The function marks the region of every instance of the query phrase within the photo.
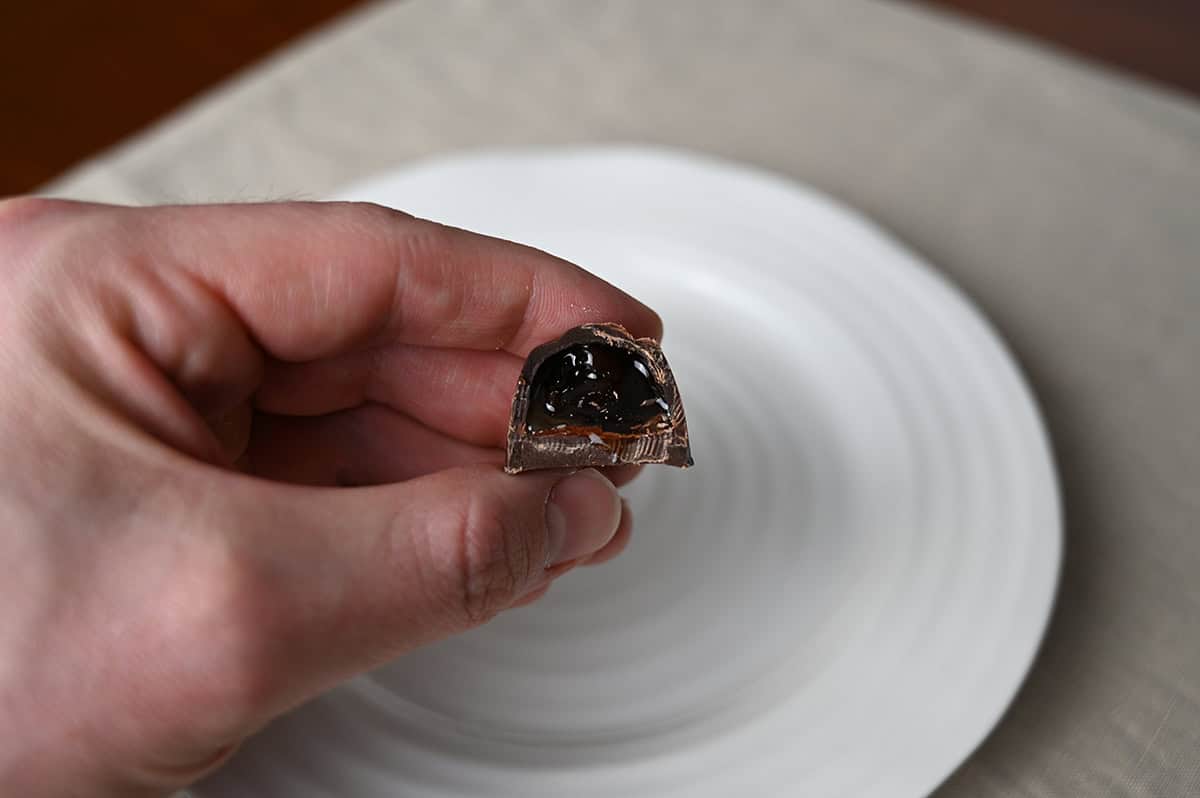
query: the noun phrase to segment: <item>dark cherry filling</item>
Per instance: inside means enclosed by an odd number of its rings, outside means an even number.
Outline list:
[[[565,430],[595,429],[613,433],[634,433],[646,428],[652,421],[667,419],[668,404],[650,376],[645,362],[636,354],[620,347],[593,342],[577,344],[549,357],[539,366],[530,383],[530,397],[526,421],[527,429],[534,433],[552,433]]]

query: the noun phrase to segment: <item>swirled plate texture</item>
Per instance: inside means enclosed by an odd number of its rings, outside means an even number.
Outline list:
[[[686,407],[696,467],[686,471],[652,466],[626,491],[638,522],[630,550],[609,565],[570,573],[539,604],[505,614],[484,628],[412,654],[340,687],[273,724],[195,792],[206,798],[290,798],[430,796],[680,798],[926,796],[965,759],[999,719],[1030,665],[1051,609],[1062,547],[1059,499],[1047,439],[1030,392],[998,336],[962,294],[908,250],[856,214],[804,187],[749,168],[653,148],[592,148],[461,155],[419,164],[359,185],[344,194],[542,248],[579,263],[648,302],[665,318],[665,346]]]

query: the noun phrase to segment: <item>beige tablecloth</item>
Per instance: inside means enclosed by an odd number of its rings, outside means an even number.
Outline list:
[[[1007,718],[980,750],[938,791],[937,796],[1200,796],[1200,112],[1194,105],[1139,84],[913,7],[856,0],[723,2],[692,0],[419,0],[374,7],[299,44],[137,139],[54,184],[51,193],[129,202],[321,197],[349,181],[427,154],[460,148],[612,141],[656,142],[696,149],[765,166],[815,185],[870,214],[952,276],[982,305],[1016,349],[1045,408],[1061,468],[1068,520],[1065,573],[1044,652]]]

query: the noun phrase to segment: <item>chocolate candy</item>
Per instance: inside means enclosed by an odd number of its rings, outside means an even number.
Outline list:
[[[527,359],[516,387],[510,420],[505,470],[512,473],[541,468],[602,466],[642,463],[662,463],[686,468],[692,464],[685,417],[674,378],[657,342],[651,338],[635,339],[620,324],[585,324],[534,350]]]

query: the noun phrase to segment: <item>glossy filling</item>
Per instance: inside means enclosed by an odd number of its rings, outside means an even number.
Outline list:
[[[660,389],[654,382],[644,361],[632,351],[601,343],[575,344],[547,358],[538,368],[531,381],[530,398],[525,427],[535,434],[574,433],[594,431],[629,434],[666,423],[669,408]]]

